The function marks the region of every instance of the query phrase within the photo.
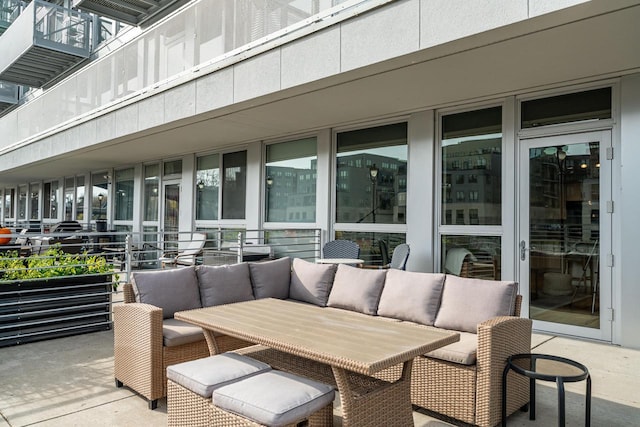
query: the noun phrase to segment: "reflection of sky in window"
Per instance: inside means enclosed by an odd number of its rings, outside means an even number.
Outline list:
[[[451,138],[442,140],[442,146],[444,147],[449,146],[471,142],[475,141],[493,139],[502,139],[502,133],[493,133],[495,134],[477,135],[468,136],[457,138]]]
[[[312,161],[316,160],[317,156],[309,156],[311,157],[306,157],[294,159],[286,160],[271,162],[266,164],[267,167],[283,167],[308,170],[313,168],[311,167]]]
[[[382,147],[376,148],[372,148],[361,150],[357,150],[340,153],[338,153],[338,157],[352,156],[354,155],[365,154],[381,156],[399,160],[402,161],[407,161],[407,145],[399,145],[397,146]]]

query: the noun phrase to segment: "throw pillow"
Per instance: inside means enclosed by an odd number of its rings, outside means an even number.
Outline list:
[[[273,261],[257,262],[253,262],[249,263],[251,280],[253,287],[253,292],[256,299],[267,298],[271,297],[274,298],[285,299],[289,297],[289,290],[291,274],[291,260],[288,256]]]
[[[440,308],[433,326],[441,328],[477,333],[477,325],[496,316],[509,316],[514,314],[518,286],[516,282],[498,281],[458,277],[453,275],[446,275]]]
[[[254,300],[250,277],[249,267],[247,263],[218,266],[198,266],[196,269],[200,290],[202,306],[205,307],[250,300]]]
[[[291,280],[289,293],[289,297],[296,300],[311,303],[320,306],[326,306],[327,300],[335,275],[337,266],[334,264],[316,264],[295,257],[292,264]]]
[[[327,305],[331,307],[341,308],[371,315],[376,315],[378,309],[378,305],[385,281],[387,270],[370,270],[358,268],[346,265],[338,265],[332,288],[329,296]]]
[[[142,303],[150,304],[163,309],[163,319],[172,318],[176,311],[188,310],[202,307],[200,300],[200,294],[195,269],[191,267],[175,269],[132,273],[132,284],[136,301]]]
[[[378,315],[414,322],[430,326],[434,324],[439,305],[445,278],[445,274],[411,272],[392,269],[387,274],[378,309]]]

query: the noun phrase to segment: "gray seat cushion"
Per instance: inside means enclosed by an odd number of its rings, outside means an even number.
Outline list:
[[[202,306],[206,307],[237,302],[252,300],[254,299],[250,276],[249,267],[247,263],[239,263],[239,264],[216,266],[198,266],[196,270],[200,291]]]
[[[466,332],[460,332],[460,340],[456,342],[440,348],[425,354],[425,356],[451,362],[466,365],[475,365],[477,358],[477,342],[478,338],[477,334]]]
[[[315,264],[295,257],[292,264],[291,280],[289,294],[289,298],[314,304],[320,306],[326,306],[328,297],[332,286],[337,266],[334,264]]]
[[[235,381],[261,372],[265,372],[271,369],[269,365],[246,356],[229,352],[173,365],[167,366],[167,378],[184,387],[206,398],[212,397],[213,390]]]
[[[377,311],[387,272],[386,270],[370,270],[353,267],[345,265],[338,265],[337,270],[329,296],[327,305],[331,307],[341,308],[359,312],[370,315],[375,315]]]
[[[272,370],[237,381],[223,387],[217,388],[213,393],[213,404],[224,410],[238,414],[262,424],[270,426],[283,426],[306,418],[311,414],[325,407],[333,402],[335,393],[331,386],[291,374]]]
[[[515,309],[515,304],[518,288],[517,283],[513,282],[465,278],[452,275],[446,275],[440,308],[433,325],[440,328],[477,333],[477,325],[494,317],[514,315]]]
[[[378,315],[414,322],[425,325],[433,325],[437,314],[445,278],[445,274],[411,272],[392,269],[388,271],[378,308]]]
[[[289,297],[289,292],[291,273],[291,260],[288,256],[273,261],[257,262],[253,262],[249,263],[250,273],[253,290],[254,295],[256,299],[265,298],[272,298],[285,299]]]
[[[163,309],[163,319],[172,318],[175,312],[185,310],[197,308],[201,308],[200,295],[196,273],[194,267],[188,267],[176,269],[145,272],[132,272],[132,285],[136,301],[142,303],[150,304]]]
[[[169,347],[177,346],[205,340],[201,327],[172,318],[163,320],[163,345]]]

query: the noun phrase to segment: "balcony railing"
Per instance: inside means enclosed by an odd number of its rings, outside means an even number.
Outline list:
[[[19,86],[15,84],[7,82],[0,81],[0,111],[1,111],[13,105],[17,104],[19,95]]]
[[[33,0],[22,12],[0,38],[0,51],[4,52],[0,57],[0,80],[36,87],[40,87],[77,63],[88,57],[90,53],[90,15],[39,0]]]
[[[0,0],[0,36],[13,23],[20,14],[25,7],[26,7],[26,3],[20,0]]]

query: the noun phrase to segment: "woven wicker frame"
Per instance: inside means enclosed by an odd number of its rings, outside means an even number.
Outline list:
[[[124,304],[114,306],[114,376],[116,380],[121,382],[152,402],[167,395],[167,385],[166,370],[167,366],[209,356],[210,352],[204,339],[200,341],[177,346],[167,347],[163,345],[162,326],[162,309],[148,304],[135,303],[133,291],[131,284],[124,284]],[[250,345],[246,342],[235,337],[221,336],[216,338],[219,345],[224,352]]]
[[[259,427],[263,425],[236,414],[224,410],[215,406],[210,398],[205,398],[168,379],[168,393],[167,397],[168,413],[168,427],[204,427],[208,426],[225,427]],[[329,404],[311,415],[308,419],[308,427],[333,427],[333,405]],[[286,427],[295,427],[304,419],[300,419],[295,423],[287,425]]]

